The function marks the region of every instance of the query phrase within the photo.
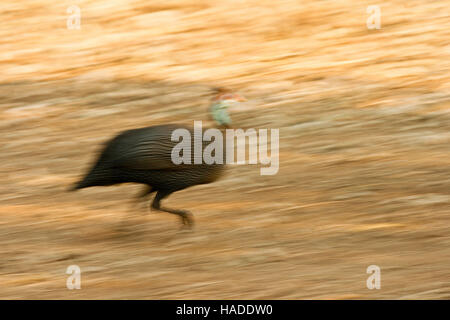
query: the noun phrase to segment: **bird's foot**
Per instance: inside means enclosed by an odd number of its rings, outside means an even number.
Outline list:
[[[194,224],[193,215],[189,212],[182,212],[184,213],[180,215],[182,220],[182,226],[181,228],[182,230],[189,229],[189,230],[193,228]]]

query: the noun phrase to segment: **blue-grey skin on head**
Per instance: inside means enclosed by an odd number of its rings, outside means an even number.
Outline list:
[[[210,107],[210,110],[212,117],[219,126],[223,126],[227,127],[231,126],[232,121],[230,116],[228,112],[228,108],[233,106],[237,106],[242,101],[246,101],[245,98],[226,89],[220,88],[216,90],[217,94],[213,99],[212,103]]]
[[[229,100],[224,100],[226,101],[220,101],[216,102],[211,105],[211,113],[213,118],[216,122],[217,124],[222,125],[231,125],[232,122],[227,110],[227,109],[230,105]]]

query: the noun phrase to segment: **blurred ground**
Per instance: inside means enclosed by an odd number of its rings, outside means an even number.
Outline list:
[[[40,1],[18,1],[2,4],[0,100],[0,298],[195,299],[349,299],[366,298],[413,299],[450,299],[450,157],[450,38],[449,1],[396,1],[382,2],[382,30],[366,30],[368,1],[163,1],[124,0],[108,1]],[[280,172],[274,176],[260,176],[256,166],[232,166],[221,181],[175,193],[166,202],[169,206],[190,209],[196,217],[195,232],[180,232],[177,218],[165,213],[149,213],[131,201],[140,188],[134,185],[88,189],[72,194],[65,190],[85,172],[103,142],[124,129],[171,122],[188,123],[206,118],[209,87],[216,85],[232,86],[249,99],[246,109],[233,115],[237,125],[246,128],[280,128]],[[82,269],[82,290],[66,290],[66,268],[73,263]],[[82,9],[81,31],[66,29],[66,8],[74,3]],[[381,290],[366,289],[366,268],[373,263],[381,267]]]

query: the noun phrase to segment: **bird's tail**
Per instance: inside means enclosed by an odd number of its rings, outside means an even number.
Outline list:
[[[75,190],[86,188],[90,186],[93,186],[86,178],[78,182],[70,187],[69,187],[68,191],[77,191]]]
[[[76,190],[94,186],[103,186],[110,185],[114,183],[111,178],[109,172],[109,170],[102,169],[96,166],[85,176],[85,177],[74,185],[70,187],[68,191],[76,191]]]

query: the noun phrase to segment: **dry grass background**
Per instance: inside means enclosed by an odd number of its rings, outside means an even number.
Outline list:
[[[0,131],[0,298],[195,299],[263,299],[450,298],[450,236],[449,232],[450,194],[450,20],[448,16],[449,1],[394,0],[382,3],[382,30],[366,30],[368,1],[306,1],[230,0],[217,2],[204,0],[156,1],[131,0],[99,1],[19,1],[2,3],[0,31]],[[209,88],[214,85],[232,86],[248,97],[247,108],[233,115],[238,126],[280,128],[280,172],[275,176],[260,176],[256,166],[233,166],[219,182],[176,193],[165,202],[169,205],[193,210],[197,224],[194,232],[179,232],[179,220],[165,213],[149,213],[130,201],[140,188],[132,185],[88,189],[72,194],[65,189],[84,173],[101,143],[119,131],[147,125],[205,119]],[[82,290],[66,290],[66,268],[75,263],[82,269]],[[66,8],[74,3],[81,8],[82,19],[81,30],[66,29]],[[381,290],[366,289],[366,267],[372,264],[381,266]]]

